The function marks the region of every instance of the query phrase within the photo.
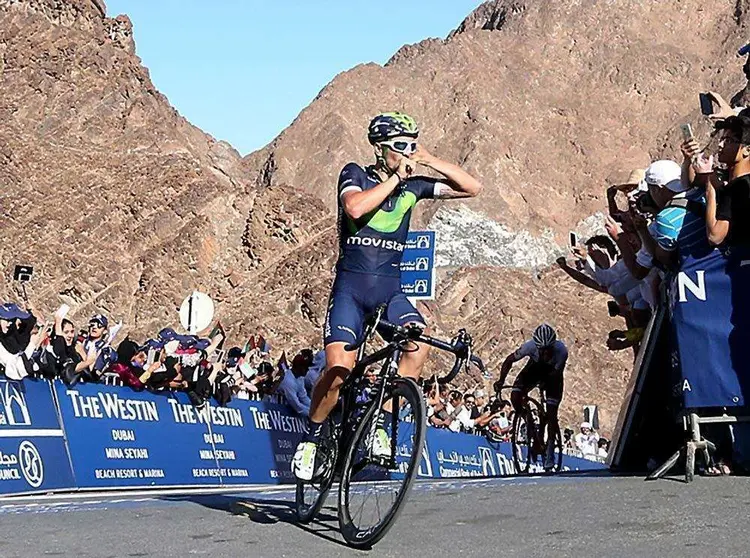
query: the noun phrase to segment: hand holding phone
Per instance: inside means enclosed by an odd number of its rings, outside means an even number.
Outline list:
[[[576,247],[578,243],[578,239],[577,235],[574,231],[570,231],[569,236],[569,243],[571,248],[575,248]]]
[[[686,141],[693,139],[693,133],[691,125],[688,123],[684,123],[686,124],[681,124],[680,128],[682,132],[683,140]]]
[[[701,113],[705,116],[710,116],[714,112],[712,99],[709,93],[699,93],[699,100],[701,109]]]

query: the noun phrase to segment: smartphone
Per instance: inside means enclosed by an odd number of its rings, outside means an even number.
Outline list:
[[[571,247],[576,247],[578,243],[578,238],[576,233],[572,231],[570,231],[569,236],[569,242]]]
[[[32,266],[22,265],[16,265],[14,271],[13,280],[24,283],[30,281],[34,270]]]
[[[713,105],[711,97],[708,93],[700,93],[699,96],[700,105],[702,114],[706,116],[713,114]]]
[[[692,129],[690,124],[683,124],[680,126],[682,133],[684,142],[693,139],[693,134]]]
[[[209,356],[209,362],[213,363],[217,363],[222,362],[224,358],[225,352],[223,349],[219,349],[215,351]]]
[[[615,317],[619,315],[619,306],[616,301],[609,300],[607,304],[609,316],[611,317]]]
[[[55,316],[57,316],[61,319],[65,319],[70,310],[70,306],[64,303],[58,308],[59,309],[55,312]]]

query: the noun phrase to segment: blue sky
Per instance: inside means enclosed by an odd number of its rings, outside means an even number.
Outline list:
[[[228,141],[244,155],[267,144],[287,126],[337,74],[361,63],[371,62],[384,63],[404,44],[415,43],[429,37],[446,37],[482,0],[414,0],[405,2],[349,0],[155,0],[106,0],[109,17],[125,13],[133,20],[137,52],[150,71],[154,84],[187,119],[215,137]]]

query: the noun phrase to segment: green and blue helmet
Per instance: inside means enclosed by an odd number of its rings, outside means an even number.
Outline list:
[[[379,142],[388,140],[394,137],[403,136],[417,138],[419,134],[419,129],[417,123],[413,118],[406,114],[398,112],[389,112],[380,114],[373,118],[368,127],[368,140],[373,145]]]

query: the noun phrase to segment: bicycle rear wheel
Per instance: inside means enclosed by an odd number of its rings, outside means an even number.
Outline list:
[[[297,480],[296,493],[296,513],[298,520],[302,523],[308,523],[314,519],[324,504],[334,480],[336,462],[338,454],[338,441],[330,434],[322,439],[318,450],[320,458],[320,463],[316,468],[316,476],[310,481]],[[331,427],[330,422],[326,428]]]
[[[406,378],[395,379],[383,407],[372,406],[365,414],[355,432],[345,458],[339,490],[339,519],[342,536],[350,546],[357,548],[369,548],[384,536],[396,520],[411,486],[417,474],[425,437],[425,404],[420,390],[413,380]],[[390,455],[379,457],[373,454],[373,443],[378,428],[383,428],[390,439]],[[383,412],[384,407],[392,412]]]

